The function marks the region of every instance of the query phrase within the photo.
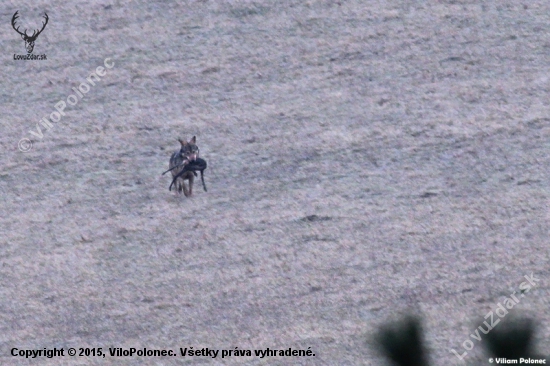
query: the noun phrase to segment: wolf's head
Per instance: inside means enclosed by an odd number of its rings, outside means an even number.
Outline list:
[[[185,141],[181,139],[178,139],[179,143],[180,141],[181,147],[180,152],[183,157],[190,162],[194,161],[198,158],[199,154],[199,149],[197,145],[196,144],[196,136],[192,136],[194,137],[188,142]]]

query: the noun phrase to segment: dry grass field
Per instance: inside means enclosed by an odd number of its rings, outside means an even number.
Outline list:
[[[433,365],[461,364],[451,349],[464,353],[463,342],[472,339],[474,347],[463,360],[468,364],[488,364],[479,341],[470,337],[485,316],[514,292],[531,272],[539,281],[501,321],[524,314],[538,318],[538,351],[550,354],[549,178],[550,152],[550,3],[541,0],[484,2],[468,0],[410,1],[313,0],[255,1],[43,1],[7,1],[1,9],[2,54],[0,196],[0,365],[381,365],[385,361],[372,349],[371,334],[382,324],[410,310],[422,314]],[[312,349],[312,357],[120,357],[73,357],[29,359],[11,356],[11,349],[56,348],[137,347],[152,349],[207,348],[221,350]],[[162,176],[179,137],[189,139],[194,135],[208,166],[205,176],[208,193],[197,182],[191,199],[169,192],[170,174]],[[39,28],[46,11],[50,21],[35,42],[34,55],[47,54],[47,60],[14,60],[14,54],[26,54],[24,43],[9,22],[17,9],[21,28]],[[72,106],[66,100],[106,60],[112,67]],[[54,112],[58,101],[67,103],[63,116],[48,129],[38,121]],[[18,150],[20,139],[31,139],[32,147],[27,153]]]

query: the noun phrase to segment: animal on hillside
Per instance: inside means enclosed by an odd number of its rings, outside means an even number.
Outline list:
[[[208,165],[204,159],[199,158],[199,149],[196,143],[196,136],[192,136],[194,137],[188,142],[181,139],[178,139],[181,145],[180,150],[173,153],[169,162],[169,169],[163,173],[163,175],[169,171],[171,171],[173,179],[169,189],[171,191],[172,186],[176,185],[176,194],[183,192],[186,197],[192,196],[192,191],[194,179],[197,176],[196,171],[201,171],[201,178],[204,190],[207,191],[203,176],[203,172]],[[186,187],[185,180],[189,181],[189,189]]]
[[[201,175],[201,179],[204,191],[206,192],[207,190],[204,179],[204,171],[207,167],[207,163],[204,159],[196,157],[196,160],[186,163],[185,163],[183,168],[180,173],[174,176],[171,184],[168,190],[171,190],[172,186],[175,184],[179,177],[184,175],[188,172],[192,172],[196,178],[197,176],[196,171],[200,171]]]

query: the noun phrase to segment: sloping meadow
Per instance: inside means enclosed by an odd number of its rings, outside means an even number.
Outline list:
[[[59,358],[28,359],[10,354],[11,350],[102,348],[107,357],[63,357],[68,364],[117,365],[181,364],[378,365],[386,361],[373,347],[371,337],[384,323],[412,309],[423,315],[425,340],[432,366],[456,363],[468,339],[466,363],[488,362],[480,342],[470,336],[501,303],[508,311],[501,323],[523,314],[538,320],[533,339],[538,353],[549,355],[548,182],[548,13],[547,2],[483,4],[448,0],[435,4],[344,1],[164,1],[22,2],[4,7],[1,109],[0,216],[1,364],[58,365]],[[179,141],[194,136],[208,167],[204,172],[208,193],[196,184],[191,199],[169,192],[168,162]],[[25,43],[8,23],[17,10],[22,29],[40,28],[46,11],[50,22],[36,40],[33,53],[47,55],[47,60],[13,60],[13,54],[25,54]],[[129,348],[174,351],[178,357],[152,358],[123,354]],[[312,350],[307,356],[254,356],[256,350],[268,350]],[[218,358],[181,356],[180,348],[220,350]],[[250,350],[252,356],[231,355],[220,361],[222,350]],[[538,279],[527,292],[520,285],[531,275]]]

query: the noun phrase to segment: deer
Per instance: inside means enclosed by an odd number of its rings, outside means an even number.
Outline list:
[[[19,18],[18,11],[16,11],[12,18],[12,26],[15,31],[20,34],[22,38],[25,42],[25,47],[28,54],[31,54],[34,48],[34,44],[37,38],[45,28],[48,22],[49,18],[47,14],[48,13],[44,13],[45,22],[43,24],[42,29],[38,30],[34,30],[33,34],[30,37],[27,33],[27,28],[23,33],[19,31],[19,27],[16,27],[16,20]]]

